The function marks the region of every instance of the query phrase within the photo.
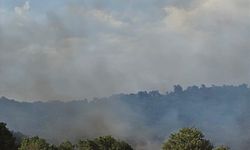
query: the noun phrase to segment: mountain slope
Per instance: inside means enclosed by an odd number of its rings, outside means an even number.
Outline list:
[[[181,86],[175,86],[174,91],[165,94],[161,94],[157,91],[146,92],[142,91],[135,94],[122,94],[116,95],[106,98],[95,99],[89,102],[87,100],[81,101],[59,102],[61,101],[39,102],[27,103],[8,99],[3,96],[0,100],[0,121],[6,122],[11,130],[19,131],[27,135],[38,135],[55,143],[68,139],[74,141],[80,138],[93,137],[110,134],[120,138],[128,140],[139,149],[157,149],[170,133],[182,127],[193,126],[200,128],[215,144],[227,144],[233,149],[247,149],[250,136],[250,110],[248,109],[250,105],[250,89],[245,84],[238,86],[219,86],[205,87],[204,85],[200,87],[193,86],[183,90]]]

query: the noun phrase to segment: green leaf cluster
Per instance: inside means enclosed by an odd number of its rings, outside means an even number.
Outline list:
[[[19,146],[18,150],[50,150],[50,145],[45,141],[47,140],[42,139],[37,136],[30,138],[25,138],[21,143],[20,148]]]
[[[126,142],[114,139],[112,136],[103,136],[101,137],[96,138],[93,140],[80,140],[78,144],[78,149],[81,150],[133,150],[133,148],[128,144]]]
[[[171,134],[171,135],[167,142],[165,142],[163,146],[163,150],[211,150],[213,149],[213,145],[211,144],[209,140],[204,139],[204,134],[203,136],[202,132],[195,128],[183,128],[177,133]]]
[[[226,146],[219,146],[214,149],[215,150],[230,150],[230,148]]]
[[[23,139],[19,146],[17,146],[15,137],[13,136],[12,132],[10,132],[5,123],[0,123],[0,150],[133,150],[133,148],[127,143],[123,141],[115,139],[111,136],[103,136],[96,138],[92,139],[79,140],[78,144],[75,145],[68,141],[63,142],[58,146],[48,144],[45,139],[40,138],[37,136]],[[169,138],[163,145],[162,149],[165,150],[230,150],[230,148],[226,146],[219,146],[215,148],[209,140],[205,139],[203,133],[199,130],[195,128],[182,128],[176,133],[171,134]]]

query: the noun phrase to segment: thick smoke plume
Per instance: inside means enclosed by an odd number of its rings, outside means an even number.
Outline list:
[[[112,0],[106,1],[98,0],[71,1],[67,0],[24,1],[0,0],[0,94],[22,100],[66,100],[108,96],[112,94],[124,92],[129,93],[141,90],[149,90],[156,89],[163,91],[170,90],[172,85],[179,84],[184,86],[198,84],[215,85],[248,83],[250,79],[250,56],[249,51],[250,27],[250,0],[188,0],[184,1],[180,0]]]

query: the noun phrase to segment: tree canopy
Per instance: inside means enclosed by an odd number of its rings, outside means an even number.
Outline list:
[[[128,144],[126,142],[114,139],[112,136],[103,136],[101,137],[96,138],[93,140],[80,140],[78,144],[78,146],[79,150],[133,150],[133,148]]]
[[[47,143],[45,139],[39,138],[38,136],[27,138],[20,138],[21,142],[17,147],[17,141],[13,135],[6,126],[6,123],[0,123],[0,150],[134,150],[129,144],[124,141],[116,139],[111,136],[102,136],[93,139],[89,139],[79,140],[78,144],[73,144],[69,141],[62,142],[59,146]],[[214,148],[213,144],[209,140],[205,139],[203,133],[199,130],[195,128],[182,128],[176,133],[171,134],[169,138],[163,145],[162,149],[165,150],[230,150],[230,148],[226,146],[219,146]]]
[[[230,148],[226,146],[219,146],[214,149],[215,150],[230,150]]]
[[[66,142],[61,143],[58,147],[59,150],[74,150],[74,145],[70,142],[68,141],[64,141]]]
[[[19,146],[18,150],[48,150],[50,149],[50,145],[47,143],[45,139],[42,139],[37,136],[29,138],[25,138],[21,143],[20,148]]]
[[[14,139],[13,135],[6,126],[6,124],[1,122],[0,125],[0,150],[15,150],[16,148],[15,137]]]
[[[179,132],[172,134],[171,135],[169,139],[165,142],[163,146],[163,150],[211,150],[213,149],[213,145],[211,144],[209,140],[204,139],[204,134],[203,136],[202,132],[195,128],[184,128],[180,130],[179,131]]]

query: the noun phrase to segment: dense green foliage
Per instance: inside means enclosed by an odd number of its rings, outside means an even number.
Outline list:
[[[78,144],[77,145],[73,145],[72,143],[68,141],[61,143],[58,147],[54,145],[49,145],[51,144],[47,143],[45,139],[40,138],[37,136],[29,138],[23,138],[21,142],[18,149],[15,143],[16,141],[11,132],[6,128],[6,124],[4,123],[0,123],[0,150],[133,150],[133,148],[127,143],[126,142],[114,139],[112,136],[105,136],[96,138],[92,140],[87,139],[85,140],[79,140]]]
[[[180,132],[175,133],[170,135],[169,139],[163,144],[163,150],[230,150],[230,148],[226,146],[219,146],[215,148],[209,140],[205,139],[203,133],[199,130],[195,128],[183,128],[178,131]]]
[[[6,124],[4,123],[0,123],[0,150],[15,150],[16,148],[15,139],[12,134],[6,126]]]
[[[45,139],[40,138],[37,136],[29,138],[22,139],[22,141],[19,146],[19,148],[17,148],[15,139],[12,134],[7,127],[5,123],[0,123],[0,150],[133,150],[133,148],[127,143],[123,141],[115,139],[111,136],[103,136],[96,138],[92,140],[88,139],[84,140],[79,140],[78,144],[75,145],[68,141],[63,142],[58,146],[48,144]],[[205,139],[203,133],[199,130],[195,128],[183,128],[178,132],[170,135],[169,139],[163,144],[163,150],[229,150],[229,147],[223,146],[219,146],[214,148],[210,141]]]
[[[98,149],[98,146],[96,142],[91,140],[82,140],[84,141],[79,141],[78,145],[78,149],[81,150],[89,150]]]
[[[71,142],[67,141],[62,143],[58,146],[58,150],[74,150],[74,146],[75,147]]]
[[[170,138],[168,140],[163,146],[163,150],[211,150],[213,149],[213,145],[211,144],[209,140],[204,139],[204,134],[203,136],[202,132],[195,128],[183,128],[177,133],[171,134]]]
[[[88,140],[90,139],[84,140],[80,140],[77,145],[73,145],[71,142],[67,141],[62,143],[57,147],[58,146],[48,144],[45,140],[40,138],[36,136],[36,137],[27,138],[23,140],[18,150],[133,150],[131,146],[125,142],[118,140],[117,140],[110,136],[105,136],[96,138],[93,140]]]
[[[28,138],[24,139],[21,144],[19,148],[17,149],[20,150],[49,150],[50,146],[45,140],[40,138],[36,136],[37,137]]]
[[[122,141],[117,140],[110,136],[104,136],[102,137],[96,138],[93,140],[80,140],[78,144],[78,146],[79,150],[133,150],[133,148],[128,144]]]
[[[230,150],[230,148],[226,146],[219,146],[214,149],[215,150]]]

